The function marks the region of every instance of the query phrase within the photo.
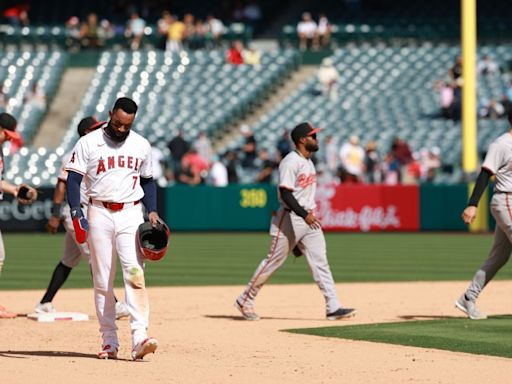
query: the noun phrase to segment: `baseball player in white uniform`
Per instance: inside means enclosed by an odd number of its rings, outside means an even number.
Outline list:
[[[117,100],[110,114],[109,122],[97,130],[81,138],[76,144],[66,169],[69,173],[67,180],[67,196],[77,240],[80,244],[87,241],[91,255],[91,266],[93,274],[95,303],[103,341],[98,357],[104,359],[115,359],[118,353],[119,343],[115,321],[115,305],[113,287],[116,263],[115,254],[119,257],[123,273],[126,301],[131,317],[132,349],[131,356],[133,360],[142,359],[146,354],[154,352],[157,347],[157,340],[148,336],[147,331],[149,320],[149,305],[145,284],[143,256],[136,245],[136,234],[138,226],[144,222],[141,200],[147,210],[150,222],[155,226],[159,217],[156,211],[156,186],[152,176],[151,148],[149,142],[137,133],[130,130],[138,108],[135,102],[128,98],[122,97]],[[80,184],[83,178],[90,201],[86,218],[80,206]]]
[[[290,152],[281,162],[279,166],[279,179],[278,194],[280,206],[277,214],[272,218],[270,232],[272,239],[270,250],[266,258],[260,263],[248,285],[235,302],[235,306],[241,313],[246,320],[257,320],[261,318],[254,312],[254,302],[258,292],[275,271],[284,263],[290,250],[297,246],[305,256],[310,267],[314,279],[325,298],[326,306],[326,319],[333,320],[350,317],[355,314],[355,309],[342,307],[338,299],[334,282],[327,258],[325,238],[319,221],[314,214],[315,207],[316,171],[310,156],[319,149],[316,134],[320,130],[306,122],[296,126],[291,133],[291,137],[296,147],[295,151]]]
[[[16,197],[19,189],[19,186],[14,185],[3,179],[5,166],[4,161],[2,146],[6,141],[13,140],[21,140],[21,136],[16,131],[17,121],[13,116],[4,112],[0,114],[0,200],[3,200],[3,194],[8,193]],[[5,251],[1,231],[0,234],[0,276],[5,259]],[[9,311],[4,307],[0,305],[0,319],[11,318],[15,318],[17,314]]]
[[[48,287],[41,300],[36,306],[35,313],[49,313],[57,311],[52,303],[55,296],[58,291],[66,281],[72,269],[77,266],[83,257],[90,265],[90,255],[87,243],[78,243],[75,238],[75,232],[72,221],[69,206],[61,207],[65,197],[66,182],[68,173],[65,168],[72,155],[72,151],[63,156],[61,170],[55,190],[53,200],[52,215],[47,224],[48,232],[56,234],[62,218],[65,230],[64,251],[60,261],[55,268],[50,281]],[[89,116],[82,119],[79,123],[77,129],[80,138],[105,124],[105,122],[98,122],[93,116]],[[88,197],[86,193],[85,183],[82,183],[80,190],[80,205],[86,217],[87,214]],[[116,299],[116,319],[129,316],[128,310],[126,306],[123,302]]]
[[[489,178],[494,175],[496,180],[492,199],[490,204],[491,212],[496,221],[494,242],[487,258],[482,265],[476,272],[468,288],[455,302],[456,307],[468,315],[473,320],[485,319],[488,317],[478,309],[475,303],[482,290],[505,264],[509,260],[512,248],[512,130],[498,137],[490,146],[483,163],[481,171],[476,181],[475,186],[467,206],[462,214],[463,221],[467,224],[472,223],[476,217],[478,203],[489,182]],[[508,119],[512,129],[512,113],[509,112]]]

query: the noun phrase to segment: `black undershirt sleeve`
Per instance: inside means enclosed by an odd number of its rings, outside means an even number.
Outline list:
[[[476,180],[475,186],[471,196],[468,203],[468,206],[473,206],[477,207],[479,201],[489,182],[490,177],[493,175],[492,172],[484,168],[483,167]]]
[[[308,213],[298,202],[289,189],[283,188],[278,188],[280,189],[281,197],[282,199],[291,210],[299,216],[303,218],[307,217]]]

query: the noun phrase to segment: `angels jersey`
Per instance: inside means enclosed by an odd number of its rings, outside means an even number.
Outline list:
[[[316,190],[316,171],[313,163],[311,159],[307,159],[296,151],[292,151],[282,160],[279,166],[279,188],[283,187],[290,190],[297,201],[305,210],[310,211],[316,208],[315,198]],[[286,205],[282,200],[280,193],[278,189],[278,196],[280,204],[286,207]]]
[[[112,140],[105,134],[103,128],[94,131],[81,138],[75,146],[70,159],[65,168],[66,171],[73,171],[86,176],[83,180],[86,187],[86,193],[88,197],[99,201],[125,203],[139,201],[144,195],[140,182],[140,177],[151,178],[152,174],[151,147],[148,141],[132,130],[124,141],[119,143]]]

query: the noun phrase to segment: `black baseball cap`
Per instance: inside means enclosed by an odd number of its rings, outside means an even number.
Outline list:
[[[292,142],[297,143],[301,138],[305,137],[310,136],[322,130],[319,128],[313,127],[311,123],[307,122],[303,122],[298,125],[293,129],[291,133]]]
[[[17,121],[11,114],[4,112],[0,114],[0,126],[4,131],[5,135],[9,137],[10,140],[13,140],[22,141],[21,135],[17,132],[16,133]]]
[[[81,137],[85,135],[87,130],[91,131],[99,127],[103,122],[98,122],[96,118],[93,116],[89,116],[84,118],[79,122],[77,129],[79,136]]]

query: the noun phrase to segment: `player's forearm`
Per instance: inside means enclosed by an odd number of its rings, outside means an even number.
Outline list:
[[[0,189],[5,193],[7,193],[16,196],[18,191],[18,186],[15,185],[8,182],[9,181],[1,180],[0,183]]]
[[[156,193],[156,184],[153,178],[144,178],[140,177],[140,183],[142,188],[144,192],[144,197],[143,195],[142,201],[148,213],[152,212],[156,212],[156,200],[157,202]]]
[[[291,210],[299,216],[303,218],[307,218],[308,212],[301,206],[293,195],[291,191],[285,188],[280,188],[281,197],[282,199]]]
[[[77,172],[69,171],[66,186],[67,199],[68,203],[71,208],[75,208],[80,206],[80,184],[82,180],[83,176]]]
[[[59,179],[58,181],[54,192],[52,208],[52,216],[55,217],[61,217],[61,211],[62,203],[64,202],[66,191],[66,182],[62,180]]]
[[[492,174],[489,170],[482,168],[482,169],[476,180],[474,189],[468,203],[468,206],[478,206],[478,203],[489,182],[489,180]]]

